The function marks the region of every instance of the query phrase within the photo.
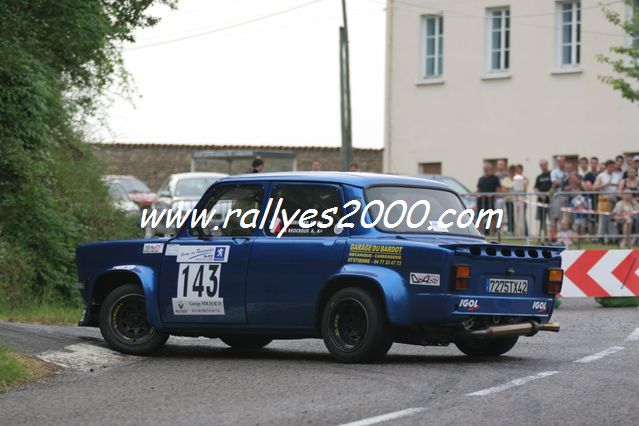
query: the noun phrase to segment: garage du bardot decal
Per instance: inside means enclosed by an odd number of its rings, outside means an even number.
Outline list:
[[[347,263],[355,263],[388,266],[402,266],[402,253],[404,246],[370,244],[351,244],[349,250]]]
[[[411,272],[409,276],[409,283],[416,285],[437,286],[441,285],[440,284],[440,274],[427,273]]]
[[[175,256],[179,266],[178,271],[176,297],[172,299],[173,315],[225,315],[223,300],[220,296],[221,276],[222,264],[228,262],[230,246],[220,246],[208,245],[188,246],[176,245],[176,248],[171,248],[171,255],[167,246],[167,255]]]

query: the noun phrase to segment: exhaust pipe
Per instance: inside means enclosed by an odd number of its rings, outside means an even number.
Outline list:
[[[535,334],[539,331],[544,331],[559,332],[560,328],[559,323],[553,323],[541,324],[534,321],[529,321],[524,323],[501,325],[490,326],[484,329],[470,331],[462,334],[467,337],[488,338],[496,338],[520,336],[531,336]]]

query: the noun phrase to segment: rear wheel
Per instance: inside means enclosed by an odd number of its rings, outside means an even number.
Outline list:
[[[504,354],[512,349],[518,340],[518,337],[508,337],[510,338],[490,339],[471,339],[460,341],[455,343],[459,350],[465,354],[472,357],[495,357]]]
[[[326,346],[333,356],[340,361],[350,363],[378,361],[385,356],[393,342],[390,326],[386,317],[384,307],[380,299],[370,292],[359,288],[346,288],[337,292],[330,298],[323,311],[321,331]]]
[[[251,335],[232,335],[230,336],[219,337],[225,344],[235,349],[243,350],[258,349],[262,348],[266,346],[274,340],[267,336]]]
[[[100,308],[99,319],[100,330],[107,344],[113,349],[126,354],[139,355],[149,354],[162,346],[168,338],[168,334],[159,332],[147,320],[143,291],[136,284],[127,284],[117,288],[107,295]]]

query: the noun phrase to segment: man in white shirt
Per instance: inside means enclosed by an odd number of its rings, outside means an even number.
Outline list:
[[[605,165],[606,169],[597,175],[592,189],[604,193],[610,193],[610,195],[604,195],[602,194],[598,196],[597,210],[604,213],[611,211],[616,201],[615,193],[622,178],[622,172],[615,169],[616,163],[612,160],[606,160]],[[609,215],[599,215],[598,235],[616,233],[611,229],[613,224],[610,220]],[[608,237],[604,237],[604,243],[608,244]]]

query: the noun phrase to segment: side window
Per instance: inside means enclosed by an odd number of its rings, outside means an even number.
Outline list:
[[[275,185],[272,191],[273,206],[276,206],[281,198],[282,206],[278,212],[273,211],[268,220],[267,235],[277,235],[294,215],[294,219],[281,237],[297,236],[295,237],[331,236],[336,235],[334,231],[336,223],[342,215],[342,200],[340,188],[334,186],[312,185]],[[303,213],[307,212],[304,218]],[[277,213],[276,217],[272,216]],[[301,218],[303,219],[300,225]]]
[[[249,211],[253,209],[260,211],[264,192],[263,187],[258,185],[233,185],[231,186],[221,186],[216,188],[213,194],[206,204],[206,223],[201,220],[198,224],[198,229],[191,229],[190,234],[196,237],[201,231],[206,237],[227,236],[247,236],[253,234],[254,228],[242,226],[242,217],[246,214],[245,223],[250,224],[252,216]],[[203,216],[203,212],[198,212],[198,215]]]

